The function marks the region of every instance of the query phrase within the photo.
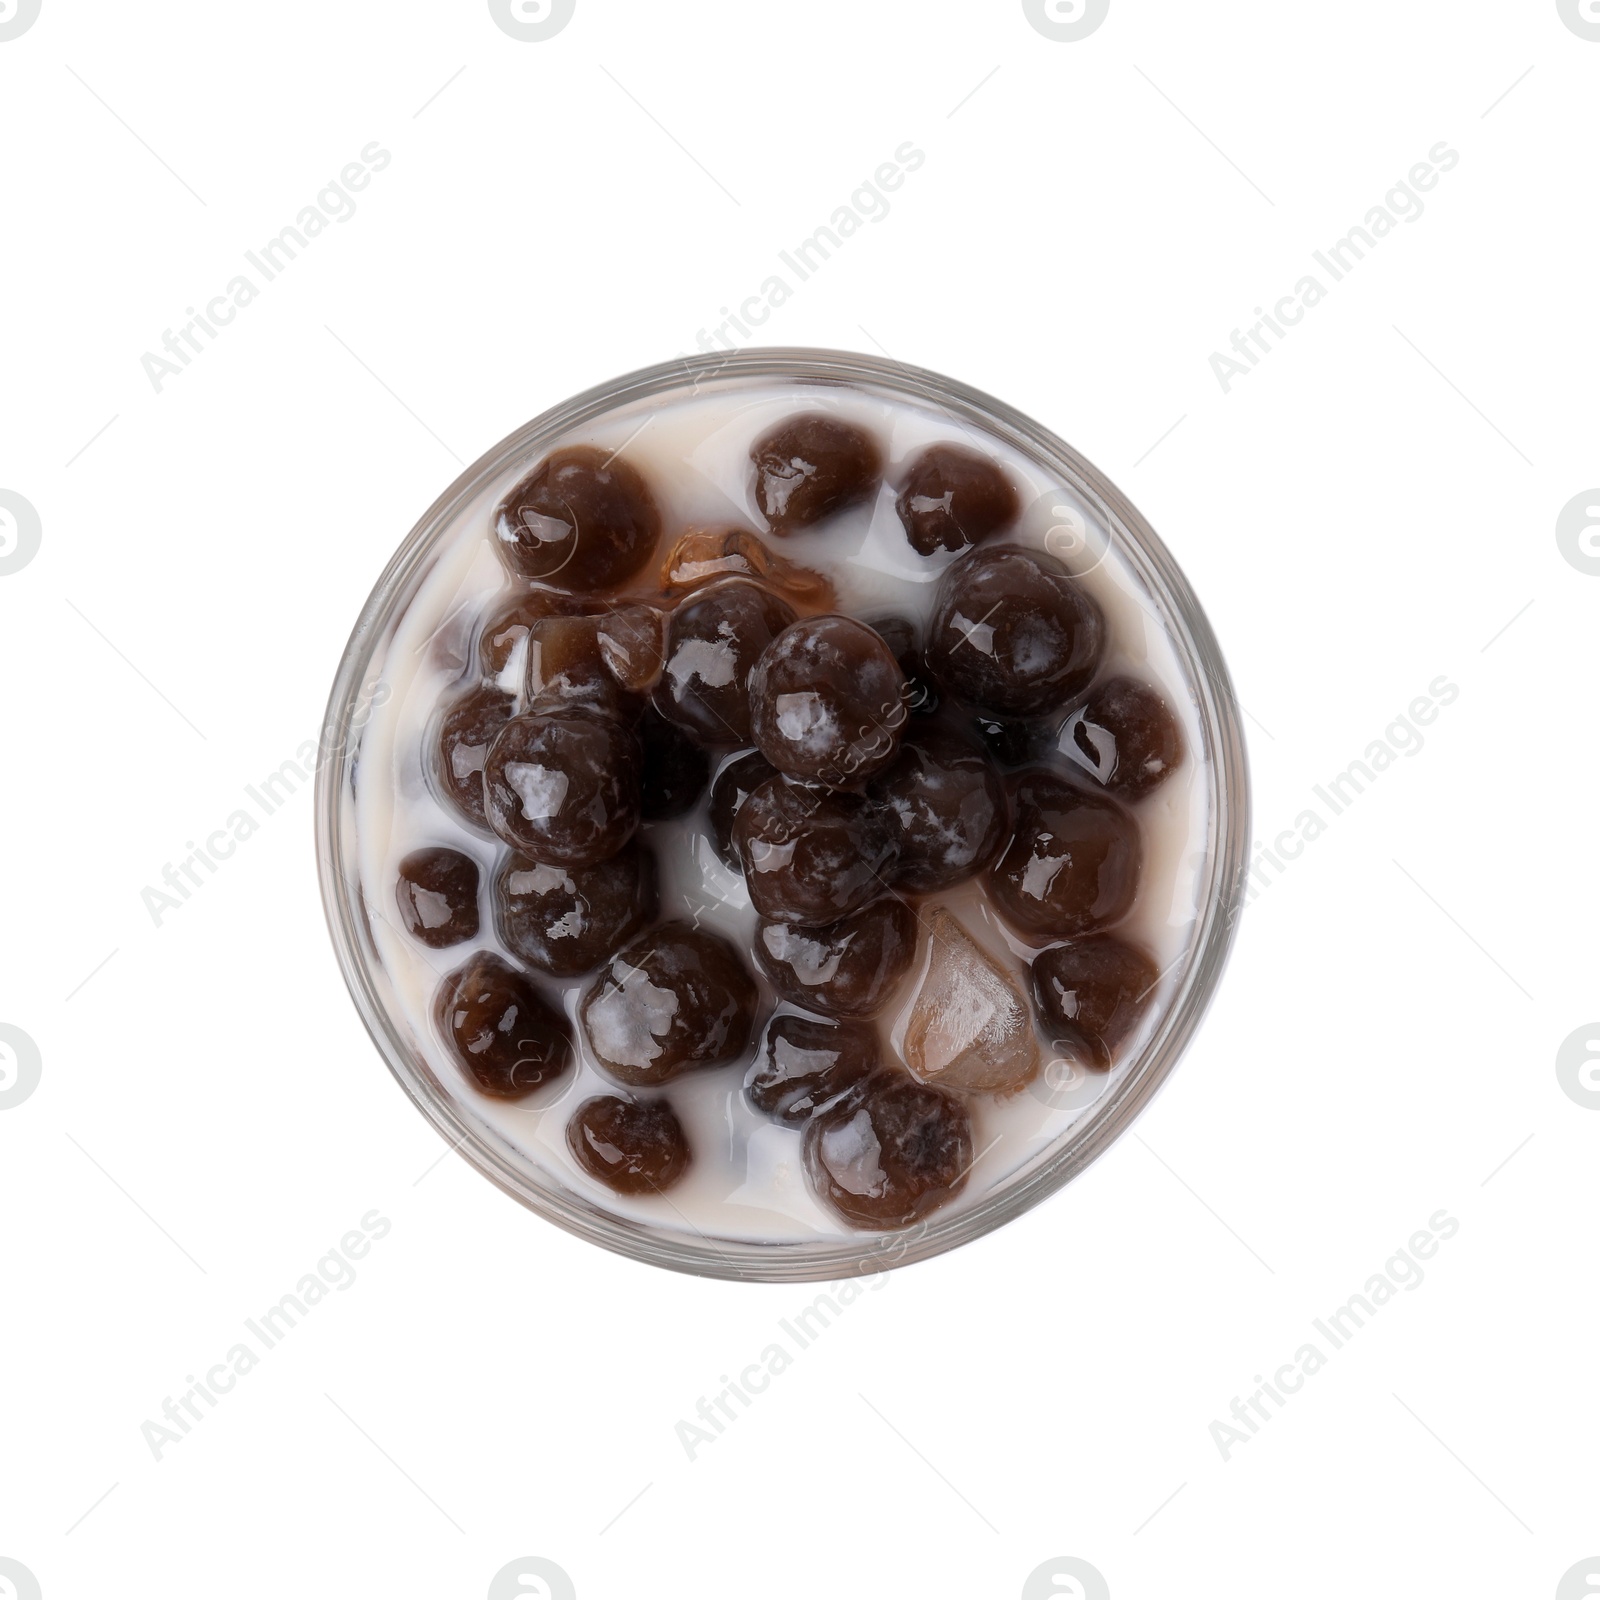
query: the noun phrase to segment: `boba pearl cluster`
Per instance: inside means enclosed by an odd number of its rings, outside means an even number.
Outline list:
[[[492,873],[452,844],[425,844],[402,857],[391,889],[403,933],[429,952],[477,945],[464,960],[439,959],[431,1026],[471,1094],[523,1102],[573,1074],[581,1052],[609,1089],[563,1111],[566,1149],[578,1169],[616,1195],[670,1197],[694,1167],[729,1159],[726,1148],[692,1142],[673,1096],[711,1074],[793,1141],[810,1192],[845,1228],[904,1229],[950,1202],[968,1182],[981,1108],[1035,1087],[1049,1055],[1104,1074],[1151,1005],[1159,974],[1153,955],[1119,930],[1140,894],[1146,851],[1139,810],[1186,759],[1181,723],[1154,684],[1107,668],[1108,619],[1084,583],[1051,551],[1011,541],[1025,508],[1007,466],[960,436],[922,445],[886,479],[886,447],[868,424],[803,408],[757,431],[747,448],[750,525],[674,525],[657,485],[621,451],[581,443],[553,450],[504,495],[480,532],[505,568],[505,587],[472,623],[469,669],[435,709],[420,757],[435,805],[497,848]],[[844,614],[812,533],[883,496],[890,500],[912,564],[925,564],[933,598],[920,614]],[[658,842],[692,816],[705,849],[741,877],[758,920],[747,946],[663,903]],[[972,904],[993,913],[1022,957],[1006,963],[972,925]]]

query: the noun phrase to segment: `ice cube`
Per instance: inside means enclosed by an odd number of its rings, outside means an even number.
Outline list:
[[[1017,981],[970,937],[958,921],[944,908],[936,906],[926,918],[930,955],[904,1036],[904,1057],[913,1074],[924,1082],[964,1094],[1009,1094],[1021,1089],[1039,1072],[1040,1058],[1028,1003]]]
[[[775,554],[753,533],[741,528],[715,530],[691,529],[672,546],[662,570],[663,582],[669,591],[687,590],[720,578],[737,576],[753,579],[805,605],[831,610],[835,602],[834,587],[824,575]]]

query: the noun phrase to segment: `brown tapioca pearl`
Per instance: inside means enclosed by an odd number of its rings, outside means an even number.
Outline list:
[[[430,948],[443,948],[475,938],[479,930],[478,890],[480,873],[476,862],[459,851],[444,847],[430,847],[410,852],[399,864],[396,886],[396,897],[402,924],[411,936]]]
[[[580,616],[554,616],[539,619],[530,624],[525,662],[524,701],[529,711],[550,711],[586,708],[627,721],[636,716],[644,703],[637,695],[627,693],[607,667],[602,651],[602,631],[607,622],[604,614]]]
[[[726,761],[716,775],[711,788],[710,822],[711,834],[717,853],[725,864],[736,871],[742,872],[743,868],[733,841],[733,825],[738,812],[750,794],[770,777],[776,776],[776,769],[757,751],[751,751]]]
[[[879,1047],[875,1030],[863,1023],[822,1021],[789,1014],[774,1018],[769,1025],[760,1051],[745,1080],[746,1097],[756,1109],[784,1125],[802,1127],[814,1113],[869,1075],[879,1064]]]
[[[611,717],[582,711],[525,715],[508,721],[490,748],[484,764],[485,812],[491,829],[507,844],[538,861],[562,866],[588,866],[618,852],[633,834],[640,820],[640,746],[633,732]]]
[[[924,1218],[958,1194],[964,1186],[974,1157],[970,1116],[956,1097],[895,1070],[883,1070],[871,1076],[811,1119],[801,1146],[808,1178],[816,1195],[849,1224],[860,1229],[902,1228]]]
[[[855,793],[807,787],[779,775],[758,787],[739,810],[732,830],[750,896],[759,916],[771,920],[818,926],[837,921],[883,893],[892,880],[898,850],[888,816]]]
[[[665,663],[666,635],[669,613],[664,606],[639,603],[608,608],[600,614],[598,633],[599,651],[606,669],[621,688],[631,694],[646,695],[659,683]]]
[[[1027,769],[1010,781],[1015,832],[989,877],[990,894],[1000,914],[1025,935],[1072,939],[1107,927],[1126,915],[1137,895],[1143,850],[1137,822],[1116,802],[1042,769]]]
[[[878,1015],[910,969],[917,946],[917,918],[909,906],[897,897],[887,896],[833,923],[811,928],[766,920],[759,924],[755,941],[756,961],[782,1000],[826,1015],[860,1018]]]
[[[653,853],[635,838],[614,855],[589,867],[565,867],[541,864],[515,853],[502,860],[495,878],[495,921],[501,941],[524,964],[556,978],[570,978],[593,970],[656,917],[658,903],[657,872]]]
[[[981,713],[972,719],[972,724],[988,753],[1000,767],[1010,770],[1038,763],[1045,759],[1052,748],[1051,725],[1045,721],[1017,721],[1001,719]]]
[[[555,590],[531,586],[516,589],[489,610],[479,624],[478,650],[481,669],[487,678],[497,678],[509,665],[518,645],[527,637],[530,626],[544,617],[582,614],[583,603]]]
[[[885,807],[898,829],[899,857],[896,885],[911,893],[929,893],[954,886],[987,867],[1005,840],[1009,812],[1003,782],[979,744],[936,722],[922,725],[905,741],[895,763],[869,785],[868,798]]]
[[[692,1163],[685,1130],[666,1101],[630,1101],[617,1096],[596,1096],[581,1104],[568,1124],[566,1136],[569,1149],[582,1170],[617,1193],[631,1195],[658,1193],[677,1183]]]
[[[566,1073],[573,1060],[571,1032],[566,1019],[545,1002],[526,976],[492,953],[481,950],[443,980],[435,997],[433,1018],[454,1058],[483,1093],[502,1099],[519,1099]]]
[[[589,1045],[601,1067],[616,1080],[632,1086],[658,1086],[691,1069],[714,1067],[740,1059],[750,1041],[760,993],[733,946],[726,939],[683,922],[670,922],[637,937],[614,956],[586,992],[579,1014]]]
[[[955,553],[973,547],[1016,522],[1022,506],[1016,489],[995,461],[962,446],[945,443],[927,447],[911,462],[895,505],[911,547],[925,557],[940,551]]]
[[[788,418],[762,436],[751,446],[755,502],[775,534],[783,535],[809,527],[873,495],[881,482],[883,466],[881,447],[865,428],[822,413],[805,413]]]
[[[907,710],[914,716],[930,715],[938,709],[939,698],[923,656],[920,631],[912,621],[899,615],[876,618],[869,624],[887,644],[897,661],[906,680],[907,688],[904,699]]]
[[[779,596],[746,579],[728,579],[695,592],[671,613],[664,673],[654,693],[654,704],[663,715],[704,745],[735,746],[751,743],[749,680],[751,670],[772,639],[796,620],[794,610]]]
[[[1178,721],[1160,694],[1149,686],[1129,677],[1114,677],[1096,686],[1085,705],[1062,724],[1058,744],[1060,750],[1112,794],[1131,803],[1156,790],[1182,761],[1184,742]]]
[[[1043,951],[1032,963],[1033,988],[1042,1026],[1056,1049],[1069,1053],[1093,1069],[1110,1069],[1115,1051],[1131,1033],[1151,1003],[1160,974],[1154,961],[1143,951],[1112,935],[1097,935]]]
[[[450,701],[442,711],[431,741],[430,770],[437,792],[461,817],[478,828],[488,831],[482,775],[489,747],[513,715],[514,697],[489,684],[481,684]]]
[[[952,564],[939,582],[926,648],[929,665],[941,690],[971,706],[1005,718],[1031,718],[1060,709],[1090,685],[1105,649],[1105,624],[1099,608],[1056,558],[1042,552],[1005,547],[976,550]]]
[[[681,815],[694,806],[706,787],[710,771],[709,756],[680,729],[662,717],[653,706],[646,706],[637,726],[643,757],[641,785],[641,817],[645,822],[667,820]]]
[[[860,784],[893,761],[907,716],[905,677],[887,643],[872,628],[844,616],[832,615],[798,621],[773,639],[757,662],[750,679],[751,729],[756,744],[776,768],[804,781],[845,788]]]
[[[675,543],[662,569],[662,583],[669,592],[690,590],[724,577],[748,577],[801,605],[830,610],[834,603],[834,587],[824,575],[781,557],[764,545],[756,534],[741,528],[716,530],[692,529]]]
[[[636,574],[650,559],[661,535],[661,517],[652,493],[639,472],[620,456],[588,446],[574,446],[554,451],[507,496],[495,513],[491,537],[503,560],[515,575],[583,593],[609,588]]]

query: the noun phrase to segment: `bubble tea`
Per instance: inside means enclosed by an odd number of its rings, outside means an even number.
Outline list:
[[[591,1206],[693,1238],[778,1242],[889,1232],[968,1208],[1048,1151],[1127,1071],[1171,1000],[1168,977],[1195,940],[1209,792],[1194,697],[1155,607],[1106,531],[1106,515],[995,432],[896,391],[766,380],[675,389],[589,419],[463,505],[377,666],[390,693],[372,712],[354,790],[361,886],[382,960],[431,1074],[464,1117]]]

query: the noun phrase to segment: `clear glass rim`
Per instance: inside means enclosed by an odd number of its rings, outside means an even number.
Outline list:
[[[634,372],[584,392],[530,420],[468,466],[421,517],[389,562],[363,608],[340,661],[328,704],[315,799],[318,870],[325,913],[340,968],[362,1021],[395,1078],[440,1134],[484,1176],[538,1214],[584,1239],[640,1261],[696,1275],[744,1281],[807,1282],[873,1274],[945,1252],[990,1232],[1064,1187],[1124,1133],[1165,1082],[1192,1038],[1221,980],[1244,892],[1249,850],[1249,783],[1240,713],[1219,644],[1187,579],[1150,525],[1114,484],[1055,435],[1001,401],[929,370],[849,352],[803,348],[761,348],[674,360]],[[998,435],[1097,500],[1120,553],[1165,613],[1175,651],[1194,689],[1209,760],[1209,836],[1198,926],[1169,1007],[1136,1061],[1062,1139],[1058,1149],[968,1209],[894,1233],[772,1243],[664,1232],[610,1213],[578,1194],[541,1185],[479,1139],[396,1024],[383,991],[381,966],[365,912],[344,804],[360,754],[362,698],[376,652],[427,572],[440,539],[462,509],[523,457],[530,461],[560,435],[616,407],[690,384],[700,387],[761,378],[874,387],[935,405]]]

